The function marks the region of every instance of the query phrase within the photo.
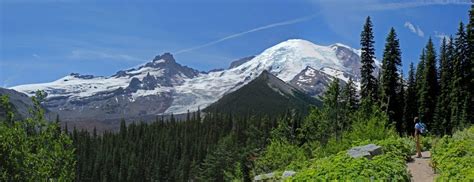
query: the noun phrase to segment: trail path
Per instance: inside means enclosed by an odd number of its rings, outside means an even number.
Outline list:
[[[422,158],[417,158],[414,156],[411,157],[415,160],[407,163],[408,169],[412,175],[411,180],[411,181],[416,182],[430,182],[434,181],[435,174],[434,171],[430,165],[431,155],[430,151],[426,151],[422,152]]]

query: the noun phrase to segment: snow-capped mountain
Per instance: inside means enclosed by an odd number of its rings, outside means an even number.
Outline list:
[[[100,117],[107,118],[116,118],[132,116],[164,114],[173,113],[183,113],[205,107],[216,101],[224,95],[236,90],[257,77],[265,70],[292,85],[313,96],[321,94],[324,90],[326,83],[336,77],[346,82],[351,76],[357,85],[360,79],[360,51],[341,44],[335,44],[327,46],[317,45],[305,40],[293,39],[278,44],[265,50],[257,56],[244,58],[225,70],[219,70],[205,73],[177,64],[172,55],[168,53],[158,56],[152,61],[136,68],[117,72],[116,74],[109,77],[97,77],[89,75],[72,74],[55,81],[48,83],[14,86],[13,89],[32,95],[37,90],[44,90],[48,95],[45,104],[50,110],[58,112],[64,119],[83,119]],[[380,65],[377,61],[376,68]]]

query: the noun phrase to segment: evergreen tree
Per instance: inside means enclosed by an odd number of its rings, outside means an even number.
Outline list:
[[[466,106],[464,110],[466,114],[466,121],[471,123],[472,125],[474,122],[474,3],[472,6],[471,4],[471,9],[469,12],[469,22],[467,26],[467,46],[468,60],[466,61],[465,68],[465,83],[467,94],[464,105]]]
[[[329,131],[333,131],[333,133],[338,139],[341,135],[339,134],[341,134],[342,126],[340,108],[341,110],[340,102],[341,92],[338,78],[334,78],[333,80],[328,87],[328,89],[325,93],[323,100],[324,104],[324,106],[323,104],[324,110],[328,115],[329,122],[332,127],[330,127]]]
[[[382,63],[383,63],[382,68],[381,85],[380,85],[382,93],[381,101],[383,108],[386,112],[389,117],[389,122],[395,122],[396,124],[397,131],[402,132],[402,122],[401,118],[403,110],[403,103],[399,101],[399,88],[401,88],[399,79],[400,77],[399,72],[399,68],[401,65],[401,52],[399,46],[399,41],[395,32],[394,28],[391,28],[386,40]]]
[[[420,92],[419,103],[420,103],[419,107],[420,119],[429,126],[427,127],[433,127],[433,121],[436,104],[436,101],[438,92],[437,88],[438,88],[437,78],[436,63],[436,55],[434,46],[430,37],[426,46],[425,62],[422,79],[420,82]],[[435,128],[432,130],[436,130]]]
[[[365,24],[361,33],[361,42],[360,40],[361,48],[361,64],[362,62],[361,71],[361,89],[360,94],[362,100],[367,100],[370,106],[375,100],[376,102],[377,92],[376,80],[373,75],[374,69],[375,50],[374,45],[374,37],[372,27],[373,26],[370,17],[367,17]]]
[[[356,88],[354,83],[352,77],[350,77],[342,92],[342,95],[344,102],[345,107],[350,111],[355,111],[358,107],[358,100]]]
[[[406,90],[406,85],[403,74],[403,71],[400,71],[400,76],[398,80],[399,82],[399,86],[397,89],[397,103],[399,103],[399,106],[395,108],[398,110],[395,112],[399,113],[396,120],[400,121],[399,122],[400,128],[400,134],[401,134],[407,131],[407,128],[411,126],[409,125],[405,125],[407,124],[404,120],[405,111],[404,113],[405,106],[405,99],[406,95],[405,94]]]
[[[342,92],[342,111],[343,115],[342,120],[342,130],[346,130],[349,127],[350,123],[349,124],[351,114],[355,112],[358,108],[358,100],[356,88],[354,83],[352,79],[352,77],[350,77],[347,83],[343,89]]]
[[[435,115],[435,119],[433,124],[434,128],[434,132],[438,134],[451,134],[452,127],[450,119],[450,107],[451,79],[452,74],[451,65],[451,56],[453,49],[451,42],[447,43],[447,39],[443,39],[440,51],[439,59],[440,63],[439,75],[440,79],[439,84],[439,92],[440,94],[437,101],[437,105]]]
[[[458,128],[462,127],[467,123],[466,118],[463,117],[463,108],[465,108],[464,103],[466,100],[466,96],[464,88],[463,82],[465,78],[464,72],[463,65],[468,59],[467,47],[468,45],[465,32],[463,23],[461,22],[458,29],[455,40],[454,45],[455,45],[454,54],[452,73],[451,92],[451,120],[454,127]]]
[[[417,97],[417,93],[415,79],[415,72],[413,63],[411,63],[409,67],[408,77],[407,82],[407,87],[405,96],[404,113],[404,121],[408,134],[413,134],[414,130],[413,121],[414,117],[416,117],[418,112],[418,108],[416,99]]]

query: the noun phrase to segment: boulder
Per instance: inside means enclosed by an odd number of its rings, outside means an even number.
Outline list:
[[[374,156],[382,154],[382,149],[381,147],[374,144],[367,144],[369,145],[354,147],[347,151],[348,155],[354,158],[365,157],[369,159],[370,159]]]
[[[275,175],[275,173],[274,172],[270,172],[272,173],[262,174],[258,175],[254,177],[254,181],[260,181],[269,179],[274,177]]]
[[[297,173],[294,171],[284,171],[281,176],[275,176],[278,175],[274,172],[269,173],[265,174],[261,174],[254,177],[254,181],[284,181],[281,179],[284,179],[295,175]]]
[[[282,178],[287,178],[295,175],[297,173],[294,171],[284,171],[282,175]]]

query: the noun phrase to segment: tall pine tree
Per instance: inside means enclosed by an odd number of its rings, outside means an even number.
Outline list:
[[[382,63],[381,89],[382,93],[381,100],[382,105],[388,116],[390,122],[395,122],[397,130],[400,132],[402,131],[402,120],[403,102],[400,102],[399,97],[399,92],[400,84],[399,79],[400,75],[399,72],[399,68],[401,65],[401,52],[399,46],[399,42],[396,33],[392,27],[387,37],[383,57]]]
[[[420,103],[419,107],[420,119],[430,127],[432,127],[434,115],[436,104],[437,91],[438,85],[437,81],[436,60],[436,54],[434,46],[431,37],[426,46],[425,62],[422,79],[420,82],[420,97],[419,103]]]
[[[416,117],[418,112],[417,109],[418,109],[417,102],[416,97],[417,99],[417,93],[415,79],[415,72],[413,63],[411,63],[409,67],[408,77],[407,82],[407,87],[405,96],[404,113],[404,121],[408,134],[413,134],[414,131],[413,126],[413,121],[414,117]]]
[[[467,94],[464,105],[468,107],[463,108],[466,113],[466,120],[472,124],[474,123],[474,4],[471,5],[471,9],[469,12],[469,22],[467,26],[467,46],[468,60],[466,61],[465,68],[465,72],[466,72],[465,76],[466,80],[465,83],[467,91],[466,95]]]
[[[397,103],[400,105],[395,108],[397,109],[396,112],[400,114],[397,116],[396,116],[400,126],[400,134],[404,133],[410,125],[406,125],[406,122],[404,122],[404,118],[405,112],[404,113],[405,105],[405,100],[406,94],[405,96],[406,89],[405,91],[406,85],[404,78],[403,73],[403,72],[401,69],[400,73],[401,72],[400,76],[398,80],[399,82],[399,86],[397,89]]]
[[[341,113],[340,112],[341,106],[340,102],[341,92],[338,78],[334,78],[332,82],[330,84],[327,91],[325,92],[324,99],[324,111],[327,112],[328,116],[329,122],[332,126],[333,132],[336,137],[336,138],[340,138],[342,131]]]
[[[467,47],[468,45],[465,31],[464,30],[464,26],[461,21],[456,36],[454,45],[455,45],[453,64],[452,72],[451,101],[450,108],[451,106],[451,120],[455,128],[462,128],[466,123],[466,119],[463,115],[463,111],[464,105],[466,98],[463,82],[465,78],[464,75],[463,63],[465,63],[468,59]]]
[[[440,50],[439,60],[440,64],[439,75],[440,79],[439,88],[439,92],[440,94],[437,101],[437,105],[435,115],[434,124],[433,122],[434,128],[434,132],[438,134],[450,134],[452,126],[450,119],[450,107],[451,77],[452,73],[451,66],[451,56],[453,49],[451,42],[447,43],[447,39],[443,39],[442,44]]]
[[[362,62],[361,71],[361,99],[366,100],[366,102],[372,103],[376,100],[377,96],[377,83],[375,77],[373,76],[374,68],[375,51],[374,44],[374,37],[372,27],[373,26],[370,17],[367,17],[365,24],[361,33],[361,64]]]
[[[343,114],[342,121],[342,130],[343,130],[347,129],[350,125],[350,115],[356,111],[358,107],[358,102],[357,91],[354,83],[352,79],[352,77],[350,77],[347,83],[343,89],[342,92],[342,110]]]

